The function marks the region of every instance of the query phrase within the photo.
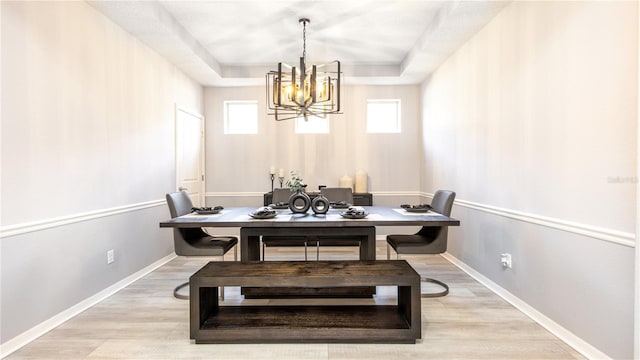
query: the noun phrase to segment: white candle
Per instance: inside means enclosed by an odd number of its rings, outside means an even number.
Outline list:
[[[284,177],[284,170],[285,169],[281,168],[279,170],[279,177],[285,178]]]
[[[367,173],[363,170],[359,170],[356,172],[355,183],[355,192],[358,193],[367,193]]]
[[[273,174],[271,175],[275,174],[275,168],[276,167],[272,166],[270,168],[270,174]]]
[[[342,187],[348,187],[353,188],[353,180],[350,176],[346,175],[342,177],[341,177],[339,181],[339,186]]]

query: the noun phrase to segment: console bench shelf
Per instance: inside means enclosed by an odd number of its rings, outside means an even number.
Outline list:
[[[321,343],[359,343],[370,342],[413,343],[421,336],[420,277],[410,265],[403,260],[385,261],[253,262],[210,262],[190,278],[190,317],[191,337],[198,343],[269,343],[298,342]],[[218,286],[302,287],[398,286],[398,305],[318,305],[318,299],[314,300],[312,305],[272,305],[220,306],[218,299]]]

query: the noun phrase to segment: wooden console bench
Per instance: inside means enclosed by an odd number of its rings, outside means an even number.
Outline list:
[[[190,336],[197,343],[267,343],[300,342],[329,343],[364,343],[368,342],[413,343],[421,337],[421,311],[420,276],[405,260],[379,261],[324,261],[302,262],[283,261],[263,262],[210,262],[190,277]],[[397,286],[398,292],[397,305],[318,305],[322,300],[309,301],[314,305],[260,305],[220,306],[218,299],[218,286],[297,287],[310,287]]]

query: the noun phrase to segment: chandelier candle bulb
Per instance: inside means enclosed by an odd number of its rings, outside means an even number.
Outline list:
[[[358,193],[367,193],[367,177],[368,177],[367,173],[363,170],[359,170],[356,172],[355,181],[355,192]]]

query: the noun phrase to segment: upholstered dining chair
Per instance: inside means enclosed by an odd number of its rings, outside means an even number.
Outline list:
[[[272,201],[274,204],[279,203],[288,203],[290,197],[293,193],[292,192],[289,188],[274,188],[273,191]]]
[[[320,194],[327,198],[331,202],[338,202],[343,201],[350,204],[353,204],[353,190],[349,187],[325,187],[320,190]]]
[[[177,255],[182,256],[221,256],[224,262],[224,256],[229,250],[234,249],[234,261],[237,261],[237,245],[238,241],[237,237],[229,236],[212,236],[207,233],[201,228],[174,228],[174,248]],[[193,205],[187,192],[181,191],[166,194],[166,199],[172,219],[192,212]],[[185,282],[176,287],[173,292],[175,297],[181,299],[189,299],[188,295],[179,294],[179,290],[189,285],[189,282]],[[219,290],[224,301],[224,287]]]
[[[397,257],[401,254],[438,254],[446,252],[447,248],[448,230],[447,226],[439,227],[422,227],[416,234],[408,235],[387,235],[387,260],[390,260],[390,248],[393,248],[397,255]],[[446,216],[450,216],[455,197],[455,192],[446,190],[438,190],[434,195],[431,205],[434,211]],[[445,282],[430,278],[422,278],[422,282],[428,282],[437,284],[445,289],[439,293],[422,294],[422,297],[436,297],[448,295],[449,287]]]
[[[307,238],[300,236],[262,236],[261,240],[262,242],[262,260],[264,261],[266,257],[265,255],[267,247],[304,247],[304,258],[306,262],[308,257],[307,252]],[[275,188],[273,191],[272,202],[273,204],[282,203],[288,203],[289,199],[292,194],[291,190],[287,188]]]

